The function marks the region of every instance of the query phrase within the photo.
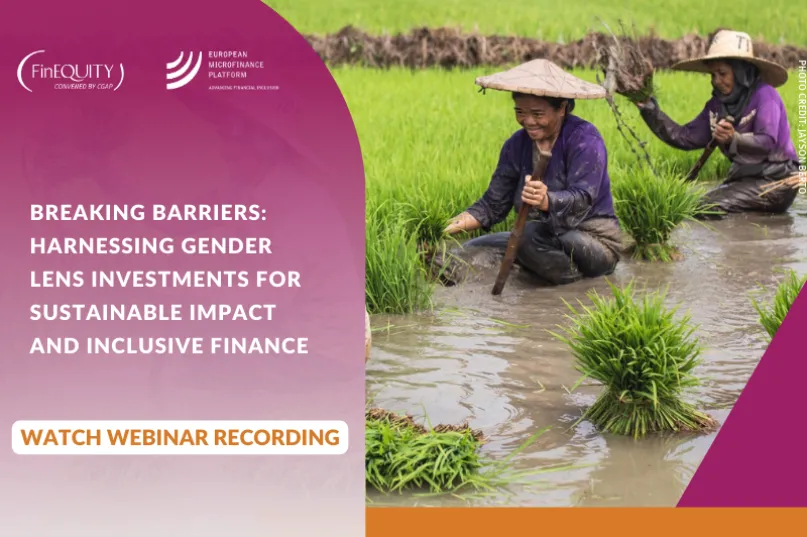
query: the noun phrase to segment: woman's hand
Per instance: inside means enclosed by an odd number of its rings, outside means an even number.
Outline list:
[[[470,214],[467,212],[463,212],[452,219],[448,226],[444,229],[444,233],[450,234],[452,235],[464,231],[468,232],[473,231],[481,227],[480,222]]]
[[[715,127],[714,136],[717,141],[722,144],[725,144],[731,141],[734,136],[735,132],[733,125],[729,122],[725,120],[721,120]]]
[[[524,189],[522,191],[522,199],[523,203],[536,207],[540,210],[544,211],[548,210],[548,205],[547,187],[542,181],[532,181],[532,177],[528,175],[525,179]]]

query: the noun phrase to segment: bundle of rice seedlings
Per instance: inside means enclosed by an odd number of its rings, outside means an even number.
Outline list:
[[[752,299],[754,307],[758,314],[760,323],[767,333],[770,340],[775,336],[790,309],[807,281],[807,275],[800,277],[795,271],[790,270],[784,280],[779,283],[775,295],[771,304],[764,306]]]
[[[643,162],[639,153],[633,146],[634,140],[644,155],[644,161],[653,173],[657,173],[646,148],[647,142],[639,138],[628,124],[613,97],[614,93],[622,95],[634,103],[645,102],[656,93],[653,81],[654,64],[643,54],[638,41],[625,35],[620,39],[603,23],[611,35],[611,40],[603,35],[593,35],[595,63],[599,68],[596,79],[606,90],[606,100],[613,112],[617,129],[641,164]],[[600,80],[600,72],[605,76],[604,80]]]
[[[576,367],[584,376],[601,382],[605,389],[582,417],[606,432],[640,438],[651,432],[703,431],[714,427],[717,422],[682,399],[685,390],[700,383],[692,372],[699,363],[701,349],[688,315],[675,320],[676,309],[666,310],[664,303],[666,293],[649,293],[640,301],[634,299],[632,282],[622,289],[608,282],[614,297],[605,299],[594,292],[588,293],[594,307],[584,307],[581,313],[567,303],[572,313],[573,327],[565,328],[566,336],[553,334],[567,344],[577,361]]]
[[[377,408],[366,411],[366,446],[365,461],[367,486],[383,493],[425,490],[432,494],[459,493],[466,489],[472,489],[476,492],[490,492],[515,483],[532,474],[560,470],[565,468],[542,469],[523,472],[513,472],[509,467],[509,460],[539,437],[545,431],[540,431],[502,461],[491,461],[482,456],[479,451],[485,440],[483,434],[467,425],[438,425],[430,430],[415,422],[411,416],[402,416]]]
[[[639,260],[667,262],[680,259],[681,255],[677,247],[670,242],[672,233],[679,225],[688,221],[695,221],[698,215],[711,213],[700,201],[706,190],[700,185],[693,185],[682,180],[670,173],[665,173],[658,177],[640,168],[620,173],[612,185],[616,213],[622,227],[635,241],[631,249],[632,258]]]
[[[608,29],[612,39],[607,39],[603,36],[598,38],[595,45],[595,49],[598,66],[605,77],[603,85],[609,93],[616,93],[624,96],[632,102],[644,102],[654,95],[654,88],[653,79],[654,67],[651,61],[643,54],[634,28],[634,36],[629,36],[620,20],[623,34],[621,38]]]

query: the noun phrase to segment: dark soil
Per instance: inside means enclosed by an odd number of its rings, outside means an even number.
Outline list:
[[[606,42],[612,42],[613,36],[600,33],[591,33],[584,38],[567,44],[551,43],[523,37],[473,34],[450,28],[417,28],[406,34],[372,36],[351,26],[347,26],[335,34],[323,36],[309,35],[305,37],[323,61],[332,66],[348,64],[374,68],[402,67],[416,69],[431,67],[450,68],[470,68],[480,66],[504,66],[540,58],[551,60],[564,68],[595,68],[599,66],[597,50]],[[641,52],[641,56],[650,61],[655,69],[667,69],[675,63],[705,53],[711,34],[706,36],[691,34],[675,40],[666,40],[651,34],[634,40],[623,36],[620,40]],[[754,47],[757,57],[774,61],[789,69],[798,67],[798,59],[807,57],[807,49],[788,45],[780,46],[755,41]]]

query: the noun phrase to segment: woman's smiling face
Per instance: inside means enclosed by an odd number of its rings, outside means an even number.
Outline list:
[[[563,103],[559,109],[553,108],[548,101],[539,97],[530,95],[514,95],[516,121],[525,129],[533,141],[543,141],[553,138],[557,133],[565,113],[566,103]]]

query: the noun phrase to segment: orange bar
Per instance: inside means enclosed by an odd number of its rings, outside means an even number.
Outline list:
[[[724,508],[484,508],[381,508],[367,507],[366,537],[423,537],[455,535],[460,536],[550,535],[565,536],[646,535],[655,537],[666,536],[682,537],[751,535],[756,536],[788,536],[805,535],[807,523],[807,508]]]

